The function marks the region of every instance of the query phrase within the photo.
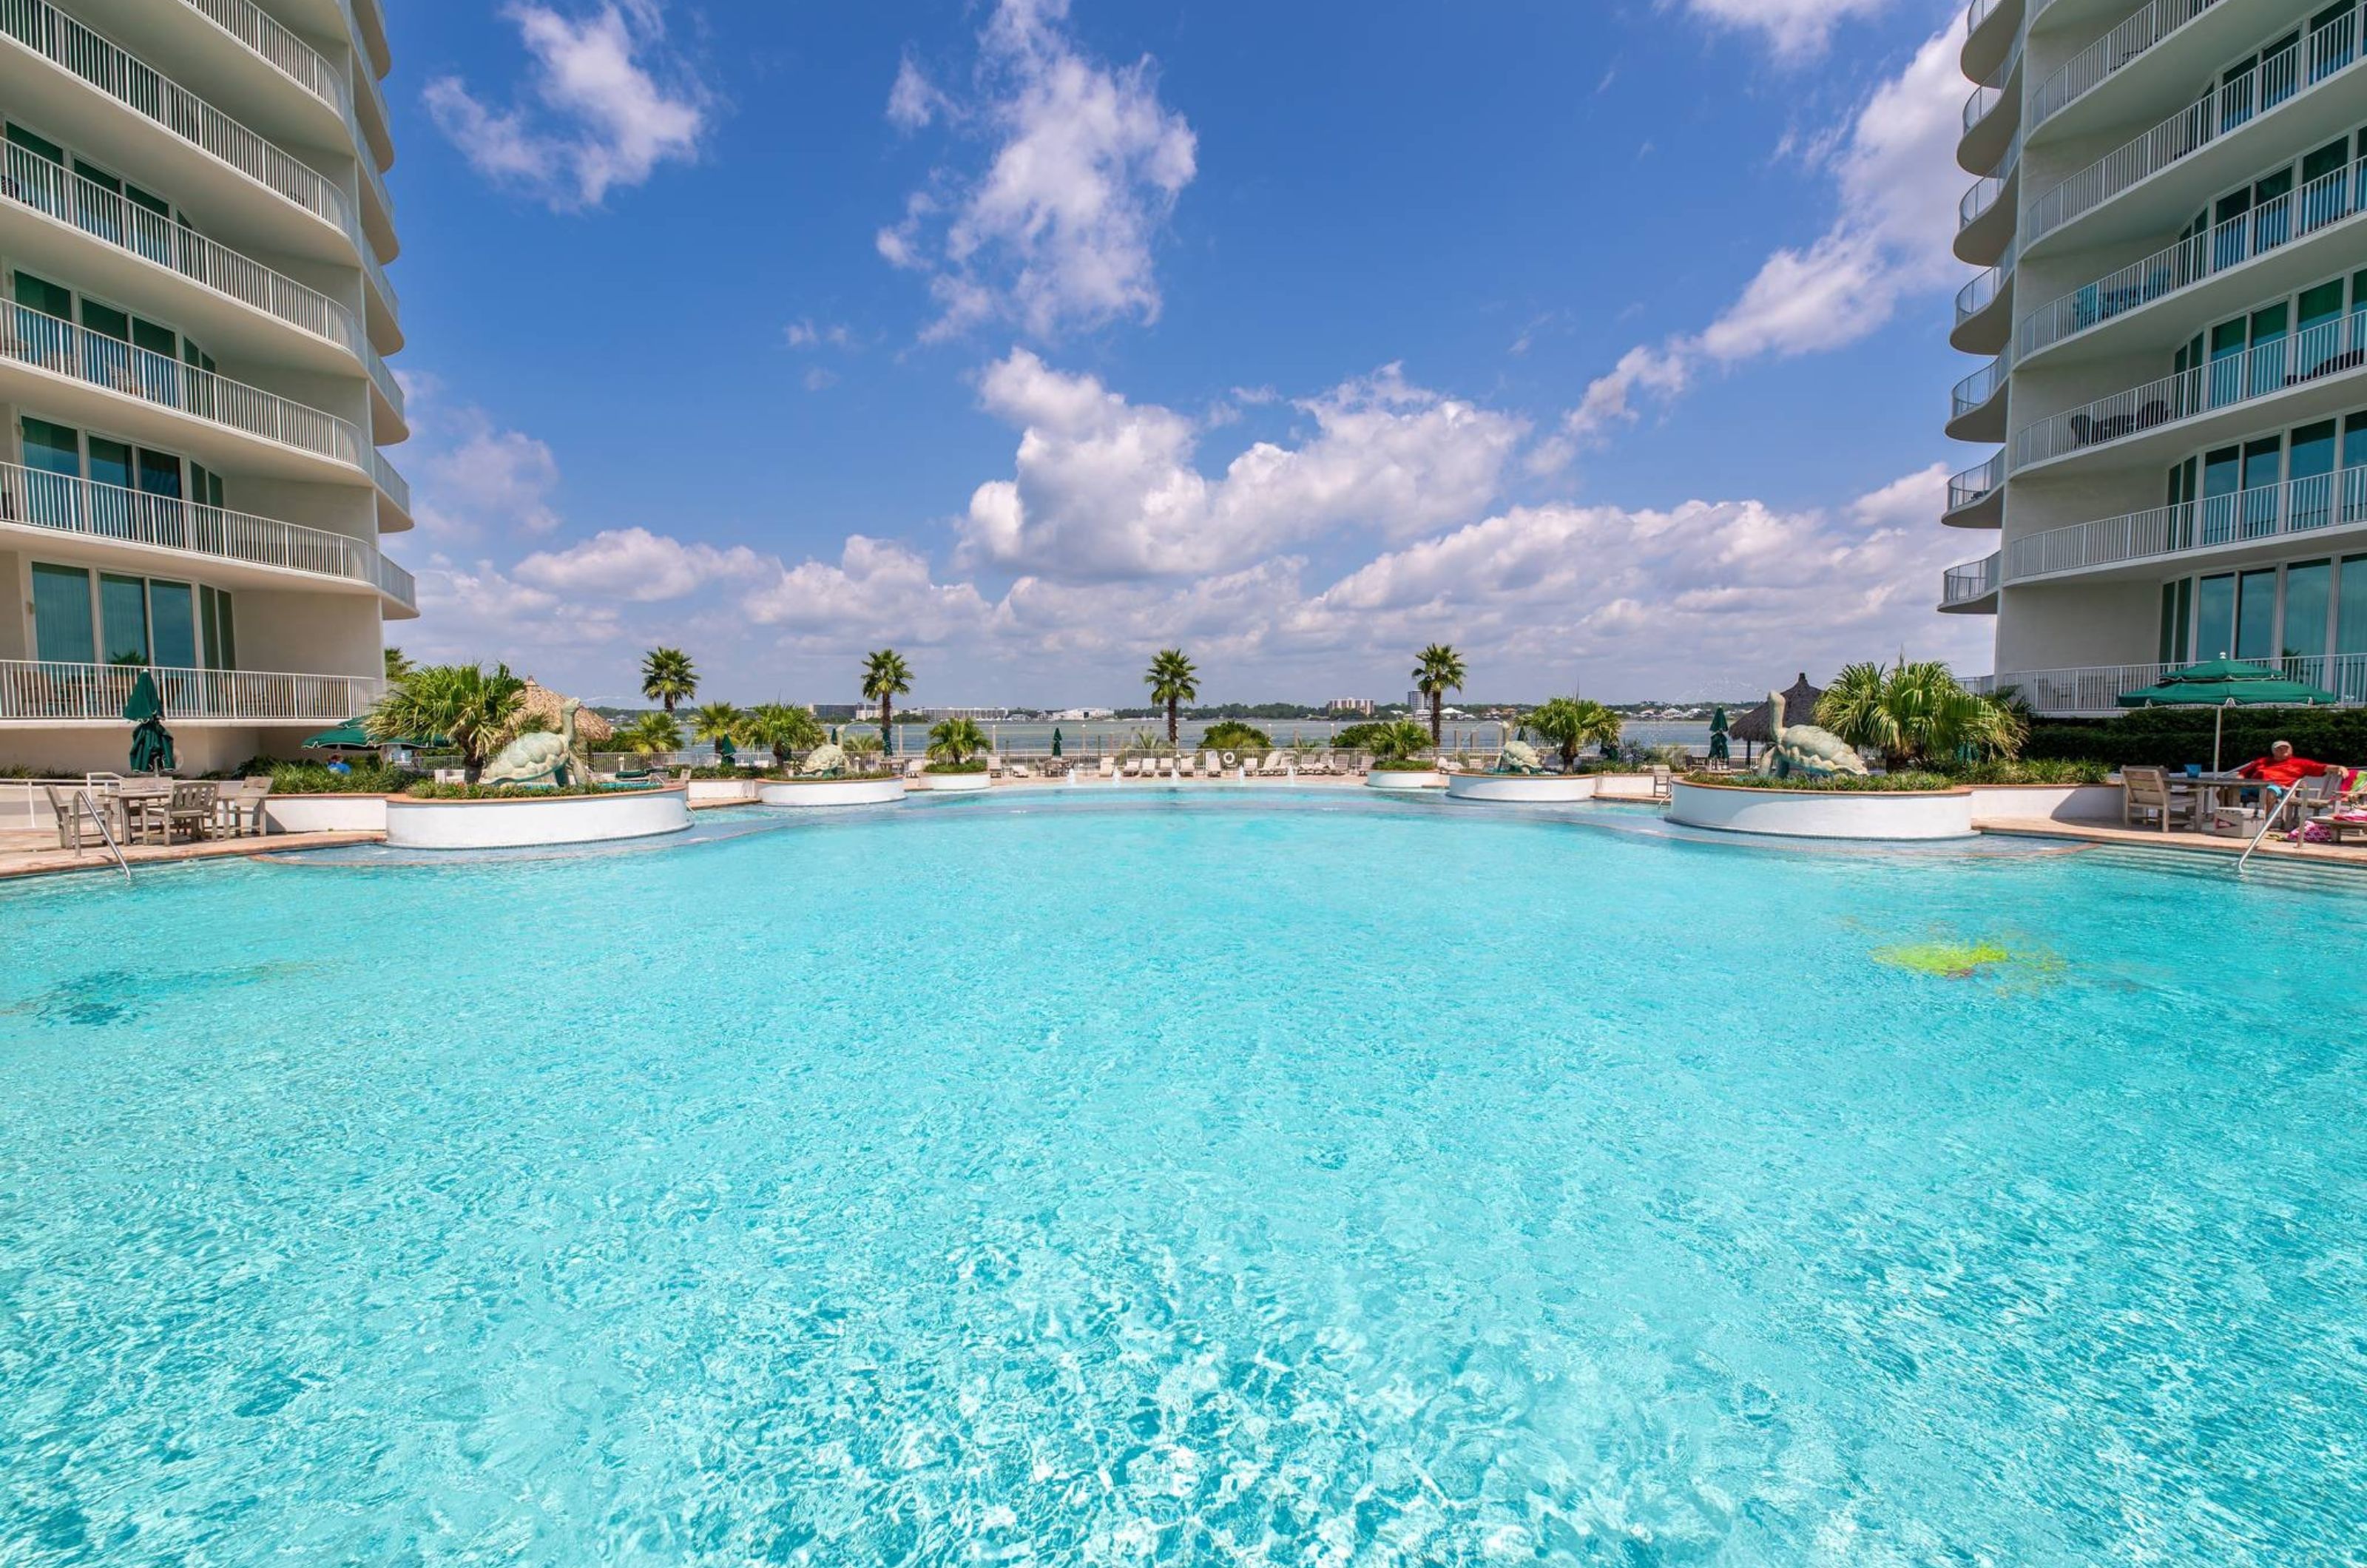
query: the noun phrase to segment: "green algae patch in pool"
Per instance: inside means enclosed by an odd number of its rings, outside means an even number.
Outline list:
[[[1989,942],[1969,943],[1936,941],[1876,948],[1872,955],[1877,963],[1936,977],[1956,979],[1973,978],[1984,969],[2007,964],[2015,956],[2003,945]]]

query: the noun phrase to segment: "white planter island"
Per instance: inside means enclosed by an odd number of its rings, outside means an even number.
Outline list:
[[[1456,773],[1446,774],[1445,794],[1452,800],[1516,804],[1545,804],[1579,802],[1594,798],[1598,783],[1593,775],[1523,774]]]
[[[833,807],[887,804],[905,799],[906,782],[898,775],[764,781],[758,797],[764,806],[798,808]]]
[[[400,795],[385,797],[385,825],[389,845],[418,849],[454,850],[532,847],[632,840],[685,830],[691,825],[685,790],[675,787],[604,791],[598,794],[475,800],[421,799]]]
[[[1972,836],[1974,792],[1966,787],[1924,792],[1816,791],[1697,784],[1681,780],[1674,783],[1669,821],[1718,831],[1825,840],[1921,840]]]

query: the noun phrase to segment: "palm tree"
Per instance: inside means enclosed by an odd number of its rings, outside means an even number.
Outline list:
[[[822,742],[825,737],[821,725],[810,710],[804,706],[776,702],[755,705],[747,715],[747,733],[751,743],[769,747],[776,768],[787,770],[790,752],[810,750]]]
[[[696,696],[700,680],[691,660],[683,650],[661,647],[648,652],[641,664],[642,694],[651,700],[660,702],[667,715],[674,714],[677,703]]]
[[[883,750],[891,748],[892,698],[910,693],[912,671],[900,654],[889,649],[868,653],[865,661],[861,693],[866,699],[878,703]]]
[[[703,705],[692,713],[693,735],[697,739],[714,742],[719,761],[724,760],[728,750],[734,750],[747,733],[747,716],[729,702],[717,701]]]
[[[1166,709],[1167,742],[1172,750],[1179,741],[1179,706],[1197,698],[1196,668],[1180,649],[1169,649],[1156,653],[1144,677],[1153,702]]]
[[[639,714],[632,722],[615,732],[611,741],[623,750],[643,758],[661,753],[669,753],[681,749],[682,737],[679,726],[672,715],[658,711]]]
[[[1580,750],[1590,742],[1607,748],[1617,744],[1622,728],[1621,715],[1595,701],[1564,696],[1553,698],[1523,717],[1522,724],[1557,749],[1565,773],[1574,769]]]
[[[1846,666],[1818,702],[1814,719],[1851,745],[1879,753],[1887,771],[1897,771],[1921,763],[1952,762],[1971,754],[1987,753],[2011,758],[2027,739],[2028,724],[2011,702],[1966,691],[1942,662],[1902,660],[1888,671],[1870,662]]]
[[[504,664],[488,672],[481,665],[470,664],[414,668],[379,699],[363,719],[364,731],[372,740],[380,743],[441,735],[460,753],[467,781],[476,783],[485,761],[513,736],[527,684]]]
[[[388,644],[382,651],[384,679],[390,686],[400,682],[411,675],[414,666],[399,647]]]
[[[1435,750],[1441,745],[1443,696],[1448,690],[1461,690],[1467,675],[1461,656],[1449,646],[1433,643],[1421,651],[1412,676],[1420,692],[1429,700],[1431,744]]]
[[[991,749],[989,739],[974,720],[964,717],[943,719],[932,728],[929,735],[928,755],[934,761],[957,766]]]
[[[1389,721],[1374,727],[1369,742],[1372,750],[1381,759],[1393,761],[1409,761],[1418,756],[1425,748],[1435,749],[1435,742],[1419,721],[1409,718]]]

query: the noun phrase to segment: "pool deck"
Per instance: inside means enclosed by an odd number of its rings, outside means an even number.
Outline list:
[[[2249,844],[2249,838],[2225,837],[2186,831],[2173,832],[2129,828],[2116,824],[2032,818],[1978,818],[1974,825],[1980,833],[2006,836],[2039,837],[2124,847],[2224,856],[2240,856]],[[2261,843],[2256,858],[2305,863],[2367,870],[2367,847],[2353,845],[2294,844],[2275,837]]]
[[[381,841],[385,834],[375,831],[341,831],[255,837],[169,845],[136,844],[124,846],[124,860],[133,867],[265,854]],[[80,871],[116,872],[117,865],[103,845],[86,840],[82,852],[59,848],[53,832],[0,831],[0,880]]]

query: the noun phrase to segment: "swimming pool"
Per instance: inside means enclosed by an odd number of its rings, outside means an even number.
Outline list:
[[[1822,854],[1708,846],[1444,804],[1212,795],[1001,798],[810,819],[650,851],[400,865],[243,863],[0,889],[0,1562],[926,1562],[2284,1563],[2340,1561],[2367,1532],[2366,898],[2064,854]]]

